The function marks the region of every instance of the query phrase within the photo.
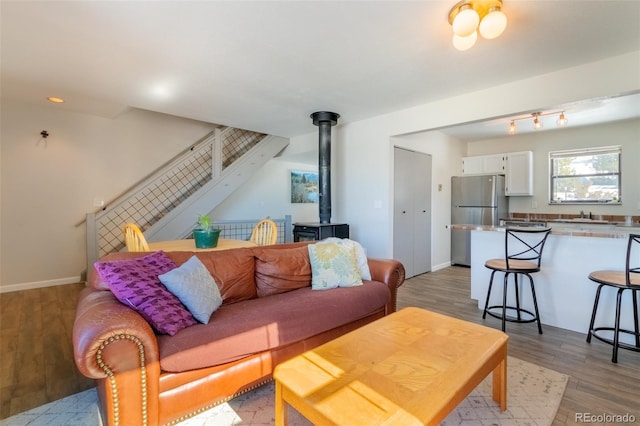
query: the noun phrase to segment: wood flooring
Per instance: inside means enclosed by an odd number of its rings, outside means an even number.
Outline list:
[[[591,344],[586,343],[586,334],[543,325],[543,335],[538,334],[536,325],[532,323],[527,324],[507,323],[506,330],[510,337],[508,351],[511,356],[569,375],[570,379],[553,425],[577,424],[576,415],[587,413],[598,415],[605,413],[619,415],[629,414],[635,416],[635,424],[640,424],[640,353],[626,350],[619,350],[618,364],[611,363],[612,346],[593,340]],[[494,328],[501,329],[500,320],[488,317],[484,320],[475,300],[470,300],[470,268],[452,266],[438,271],[420,275],[407,280],[399,290],[398,309],[408,306],[416,306]],[[563,303],[571,304],[570,299]],[[591,284],[585,279],[585,285]]]
[[[93,382],[77,372],[73,358],[71,335],[77,297],[84,284],[67,285],[0,294],[0,419],[93,387]],[[634,415],[636,424],[640,423],[640,353],[620,350],[618,364],[611,363],[611,346],[597,341],[587,344],[583,334],[543,325],[544,334],[539,336],[535,324],[521,324],[507,323],[507,332],[510,336],[509,355],[570,375],[570,380],[553,425],[577,424],[576,415],[580,413],[624,415]],[[492,318],[483,321],[476,302],[470,299],[470,274],[468,268],[454,266],[408,279],[399,291],[398,308],[416,306],[499,329],[500,321]]]
[[[5,418],[41,405],[87,389],[95,386],[93,382],[80,374],[75,367],[71,339],[77,296],[84,284],[80,283],[0,294],[0,418]]]

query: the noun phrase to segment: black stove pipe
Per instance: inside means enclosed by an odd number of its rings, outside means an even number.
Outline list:
[[[319,126],[319,171],[318,175],[319,181],[319,217],[322,224],[330,223],[331,215],[331,143],[331,127],[337,124],[337,121],[340,116],[336,113],[324,111],[314,112],[311,116],[314,125]]]

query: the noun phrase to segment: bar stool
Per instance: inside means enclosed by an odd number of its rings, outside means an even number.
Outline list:
[[[624,271],[606,270],[596,271],[589,274],[589,279],[599,284],[597,289],[588,333],[586,341],[590,343],[592,337],[609,344],[613,346],[612,362],[617,363],[618,352],[619,348],[640,352],[640,343],[639,318],[637,294],[640,290],[640,234],[629,234],[626,257],[626,267]],[[601,291],[604,286],[617,288],[617,294],[614,327],[604,326],[594,327]],[[621,304],[622,295],[626,290],[631,290],[632,298],[634,322],[634,331],[620,328]],[[635,337],[635,346],[618,340],[621,332]],[[636,262],[639,266],[631,267],[632,252],[637,254]],[[604,337],[600,332],[613,332],[613,339]]]
[[[551,230],[547,228],[538,229],[518,228],[506,228],[505,233],[505,258],[487,260],[484,266],[492,270],[482,318],[485,319],[487,314],[491,316],[502,320],[502,329],[504,333],[506,326],[506,321],[522,323],[537,322],[538,330],[541,335],[542,330],[533,280],[531,274],[540,271],[542,252],[547,238]],[[534,312],[521,307],[518,280],[519,274],[528,277],[533,300]],[[494,276],[496,272],[503,272],[504,276],[502,304],[489,306]],[[509,275],[513,275],[514,279],[512,281],[515,285],[515,306],[508,305],[507,298]],[[507,311],[515,311],[515,318],[507,315]]]

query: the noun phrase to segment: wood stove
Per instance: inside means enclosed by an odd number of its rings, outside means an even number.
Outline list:
[[[340,116],[336,113],[324,111],[321,111],[310,114],[314,125],[319,126],[319,148],[318,152],[319,168],[318,176],[319,194],[319,217],[320,221],[317,223],[295,223],[293,233],[294,242],[313,240],[319,240],[330,237],[349,238],[349,225],[342,223],[331,223],[331,180],[330,171],[331,149],[331,127],[337,124],[337,121]]]
[[[329,223],[325,224],[319,223],[294,223],[293,236],[294,242],[320,240],[331,237],[344,238],[349,238],[349,225],[341,223]]]

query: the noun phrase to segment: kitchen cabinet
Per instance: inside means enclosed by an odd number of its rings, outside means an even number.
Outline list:
[[[467,157],[463,157],[462,162],[462,171],[463,175],[488,174],[505,174],[505,155],[501,153],[497,154]]]
[[[533,151],[523,151],[521,152],[513,152],[505,154],[505,195],[510,196],[529,196],[533,195]]]
[[[510,196],[529,196],[533,195],[533,151],[523,151],[521,152],[515,152],[465,157],[462,158],[462,175],[499,174],[505,174],[505,195]]]

